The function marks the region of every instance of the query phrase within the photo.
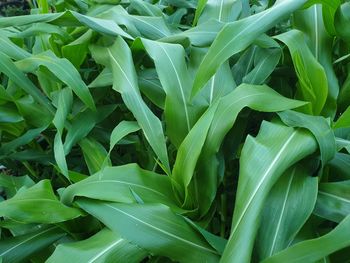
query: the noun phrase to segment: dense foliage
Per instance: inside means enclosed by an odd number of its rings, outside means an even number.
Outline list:
[[[121,0],[29,1],[32,7],[30,15],[0,18],[0,163],[2,170],[0,177],[0,225],[1,229],[0,252],[1,262],[184,262],[301,262],[350,262],[350,2],[338,0],[163,0],[159,1]]]

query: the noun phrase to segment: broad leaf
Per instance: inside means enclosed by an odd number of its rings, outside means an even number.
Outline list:
[[[217,252],[183,219],[179,216],[174,214],[168,207],[160,204],[139,205],[139,204],[129,205],[113,203],[101,202],[90,200],[80,200],[76,202],[80,207],[96,217],[108,227],[113,230],[118,232],[122,236],[141,247],[157,255],[161,255],[169,257],[174,260],[185,262],[201,261],[212,262],[219,262],[219,256]]]
[[[79,263],[103,263],[122,262],[122,261],[139,263],[148,253],[137,246],[130,243],[127,240],[123,239],[117,234],[106,228],[105,228],[90,238],[81,241],[62,244],[58,245],[54,252],[46,262],[49,263],[54,263],[62,261],[73,261]]]
[[[308,155],[314,152],[317,148],[317,143],[311,134],[301,129],[295,129],[278,124],[263,122],[258,136],[255,138],[248,136],[242,150],[240,161],[240,169],[235,206],[230,237],[222,258],[222,262],[230,262],[239,260],[241,262],[249,262],[260,219],[260,214],[269,192],[274,184],[287,168]]]
[[[55,226],[41,229],[37,231],[28,234],[5,239],[0,240],[0,257],[3,261],[1,262],[7,262],[12,263],[25,261],[30,256],[46,248],[59,239],[66,235],[62,230]]]
[[[132,203],[136,202],[131,190],[137,194],[145,202],[154,203],[159,202],[171,206],[175,206],[171,183],[168,177],[141,169],[137,164],[130,164],[123,166],[111,167],[107,167],[98,173],[88,178],[66,188],[62,195],[62,202],[70,205],[74,198],[79,196],[102,200],[126,203]]]
[[[104,48],[95,46],[91,48],[97,62],[111,67],[113,74],[113,88],[121,93],[124,102],[129,109],[133,114],[138,122],[144,133],[146,138],[162,163],[165,167],[166,171],[169,172],[169,163],[165,143],[165,139],[163,133],[163,129],[160,120],[155,116],[142,99],[138,86],[136,74],[130,50],[126,43],[122,38],[118,38],[112,47]]]
[[[49,181],[47,180],[43,180],[28,189],[23,189],[17,193],[14,197],[0,203],[0,216],[12,219],[18,222],[27,223],[57,223],[79,217],[81,213],[78,209],[65,206],[59,202],[57,198],[54,194]]]
[[[348,237],[348,233],[350,232],[350,216],[347,216],[336,228],[325,235],[318,238],[305,241],[298,243],[287,249],[263,261],[263,263],[271,263],[284,262],[286,261],[296,263],[311,262],[315,262],[322,259],[326,256],[350,245],[350,241]]]
[[[264,259],[288,247],[297,233],[305,223],[312,212],[316,202],[318,183],[317,177],[310,177],[312,170],[303,163],[300,163],[288,169],[280,178],[270,191],[264,208],[262,214],[261,225],[258,234],[257,243],[259,258]]]
[[[314,213],[319,216],[338,223],[342,221],[346,216],[350,214],[350,181],[339,181],[341,182],[325,183],[320,184],[316,205]]]
[[[220,32],[211,46],[200,67],[196,75],[194,84],[192,94],[196,94],[216,72],[220,65],[226,61],[227,59],[248,47],[256,38],[269,29],[286,16],[302,6],[308,0],[286,0],[284,1],[279,1],[271,8],[259,13],[231,23],[226,24]]]

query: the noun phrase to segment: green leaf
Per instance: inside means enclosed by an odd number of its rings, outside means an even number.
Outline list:
[[[139,263],[148,253],[137,246],[130,243],[127,240],[123,239],[117,234],[106,228],[105,228],[90,238],[81,241],[62,244],[58,245],[54,252],[46,262],[49,263],[54,263],[64,261],[73,261],[79,263],[103,263],[122,262],[122,261]]]
[[[14,43],[9,40],[6,36],[1,35],[0,37],[0,41],[2,49],[3,54],[4,53],[11,58],[18,60],[26,58],[30,56],[31,54],[18,46]]]
[[[185,51],[183,47],[179,45],[163,43],[142,39],[141,42],[147,52],[154,61],[161,84],[166,94],[165,107],[165,118],[167,126],[166,132],[173,144],[178,147],[191,129],[196,119],[195,107],[191,107],[190,98],[190,93],[191,81],[189,73],[187,69],[185,58]]]
[[[78,69],[85,60],[88,52],[88,45],[93,35],[92,30],[88,30],[88,31],[78,38],[77,39],[62,47],[62,55],[68,60]]]
[[[197,191],[198,191],[201,200],[200,209],[203,209],[201,213],[203,215],[207,212],[216,194],[218,183],[218,163],[216,155],[226,135],[234,124],[239,113],[243,108],[248,107],[255,110],[269,112],[273,112],[298,107],[304,104],[303,102],[292,100],[284,97],[279,94],[265,85],[261,86],[254,85],[242,84],[233,91],[221,99],[210,128],[197,165],[199,178],[197,179],[199,183]]]
[[[225,62],[230,57],[245,49],[259,36],[268,30],[287,15],[291,14],[294,11],[302,6],[307,0],[286,0],[284,1],[279,1],[272,7],[262,12],[231,23],[227,23],[219,33],[202,62],[200,67],[196,75],[192,93],[193,95],[197,93],[215,73],[221,64]]]
[[[281,50],[279,49],[259,49],[256,53],[254,59],[254,67],[248,74],[243,77],[243,81],[244,83],[255,84],[263,84],[266,80],[269,77],[276,67],[280,59],[281,55]]]
[[[119,123],[113,130],[110,137],[110,146],[109,153],[110,153],[117,143],[123,138],[129,134],[137,131],[141,129],[137,123],[138,122],[127,121],[123,121]]]
[[[317,196],[317,201],[314,213],[319,216],[338,223],[342,221],[346,216],[350,214],[350,181],[339,181],[341,182],[327,183],[321,183],[319,187],[318,198]]]
[[[0,216],[9,218],[21,223],[56,223],[61,222],[75,218],[81,215],[80,211],[75,208],[66,207],[58,201],[53,191],[49,180],[43,180],[28,189],[23,189],[17,193],[14,197],[0,203]]]
[[[129,8],[131,9],[135,9],[138,13],[139,15],[156,16],[161,16],[163,15],[162,11],[159,6],[140,0],[131,0]]]
[[[221,0],[220,1],[214,0],[210,0],[206,1],[205,7],[199,18],[198,24],[200,24],[204,21],[207,21],[211,19],[215,19],[219,21],[220,22],[232,22],[236,20],[240,14],[241,12],[242,6],[241,1],[233,0],[225,0],[227,1]],[[198,6],[197,8],[196,15],[197,15],[198,10]],[[199,6],[200,10],[203,7]]]
[[[66,59],[56,57],[52,51],[46,51],[46,52],[24,59],[20,61],[16,62],[16,66],[25,71],[29,72],[33,72],[39,68],[39,66],[44,66],[48,68],[55,76],[72,89],[79,98],[89,107],[94,110],[96,109],[93,99],[86,84],[83,82],[79,73],[73,65]]]
[[[11,105],[2,105],[4,106],[0,106],[0,122],[5,123],[16,123],[20,122],[24,120],[22,116],[18,113],[17,109]]]
[[[193,21],[193,25],[196,25],[198,22],[198,20],[202,13],[205,7],[208,0],[198,0],[197,9],[196,7],[195,16]]]
[[[336,228],[325,235],[318,238],[300,242],[263,261],[263,263],[271,263],[284,262],[286,261],[296,263],[311,262],[315,262],[334,252],[346,247],[350,246],[350,241],[348,237],[348,233],[350,232],[350,216],[347,216]]]
[[[94,174],[99,171],[103,168],[105,164],[107,165],[111,165],[111,160],[110,162],[109,156],[105,148],[97,141],[91,138],[83,138],[79,143],[80,146],[83,152],[84,158],[89,170],[90,174]]]
[[[137,78],[130,50],[125,41],[121,38],[117,38],[116,42],[112,46],[105,48],[94,46],[92,48],[93,55],[98,63],[104,64],[112,68],[113,76],[113,89],[114,89],[121,93],[123,99],[125,104],[133,114],[144,133],[146,138],[162,163],[169,174],[170,169],[163,131],[163,129],[160,121],[147,106],[143,100],[140,94],[137,82]]]
[[[189,40],[192,45],[201,47],[208,46],[213,42],[218,33],[223,27],[225,24],[216,20],[210,20],[197,26],[176,34],[160,39],[162,42],[177,43],[182,44],[185,40]]]
[[[74,27],[83,25],[88,27],[97,32],[113,36],[117,36],[120,35],[130,39],[132,39],[132,37],[121,29],[116,23],[110,20],[95,18],[90,16],[86,16],[73,11],[68,11],[61,13],[37,14],[26,16],[8,17],[4,17],[0,18],[0,28],[12,26],[20,26],[34,23],[43,22],[51,23],[55,25],[62,26],[72,26]]]
[[[319,145],[320,152],[321,156],[322,166],[321,171],[323,171],[323,166],[334,157],[336,150],[335,137],[333,132],[329,125],[328,121],[324,118],[320,116],[312,116],[300,113],[293,111],[286,111],[278,113],[278,114],[283,122],[287,125],[293,127],[300,127],[308,129],[315,137]]]
[[[311,177],[310,170],[307,166],[308,164],[301,163],[289,168],[280,178],[271,190],[267,198],[265,206],[262,213],[261,225],[258,234],[257,241],[259,258],[262,260],[288,247],[296,235],[313,211],[317,195],[318,181],[317,177]],[[294,210],[297,208],[297,212]]]
[[[268,194],[274,184],[287,168],[308,155],[314,152],[317,148],[317,144],[314,138],[307,132],[303,130],[287,127],[283,125],[263,122],[257,138],[248,136],[242,150],[240,161],[240,168],[236,200],[232,224],[231,234],[229,240],[222,257],[222,262],[250,262],[254,239],[258,229],[258,223],[260,218],[260,214]],[[250,154],[254,152],[254,155]]]
[[[191,193],[188,193],[188,187],[192,179],[196,165],[207,136],[210,126],[215,115],[216,110],[218,106],[218,103],[215,103],[204,113],[194,126],[181,144],[178,151],[175,162],[171,177],[176,182],[175,187],[179,185],[183,188],[177,190],[185,192],[179,193],[183,201],[186,208],[191,209],[191,207],[186,207],[192,204],[187,204],[187,199]]]
[[[67,163],[65,157],[64,146],[62,140],[62,133],[65,126],[65,122],[67,117],[71,110],[73,102],[73,96],[71,90],[66,88],[59,91],[58,98],[58,106],[53,122],[57,129],[57,133],[54,140],[54,155],[58,166],[63,175],[65,175],[68,179],[68,168]]]
[[[129,164],[124,166],[108,167],[104,168],[102,171],[66,188],[62,195],[62,202],[68,205],[72,203],[75,197],[86,197],[100,200],[117,202],[130,203],[136,202],[135,199],[130,190],[131,188],[146,203],[163,203],[171,207],[176,207],[173,194],[171,183],[168,177],[149,171],[141,169],[137,164]]]
[[[6,54],[0,52],[0,71],[7,75],[16,85],[22,89],[27,93],[32,96],[34,100],[42,106],[42,111],[46,111],[49,115],[54,114],[54,110],[50,102],[26,76],[22,73],[10,59]]]
[[[330,7],[319,5],[314,5],[308,9],[299,11],[294,14],[294,22],[295,27],[303,32],[308,46],[318,62],[321,64],[327,77],[328,89],[328,94],[326,102],[324,106],[323,113],[328,116],[334,117],[337,107],[337,99],[339,92],[339,86],[337,77],[333,68],[333,38],[327,32],[323,14],[325,14],[326,10],[330,10]],[[341,2],[337,0],[333,2]],[[333,24],[333,20],[329,22]]]
[[[96,217],[108,227],[114,231],[118,232],[121,236],[156,255],[161,255],[169,257],[174,260],[185,262],[201,261],[210,262],[219,262],[219,256],[215,250],[199,235],[197,231],[187,224],[185,220],[179,216],[174,214],[168,207],[160,204],[151,204],[145,205],[133,204],[121,204],[102,202],[91,200],[80,200],[76,202],[80,207]]]
[[[337,152],[334,157],[328,164],[330,168],[330,180],[335,181],[350,180],[350,155],[348,154]]]
[[[47,126],[43,127],[27,130],[24,134],[17,138],[9,142],[5,143],[2,144],[0,148],[0,153],[1,155],[5,155],[9,154],[14,151],[19,147],[23,145],[25,145],[29,143],[40,135],[47,127]]]
[[[334,125],[334,127],[335,129],[340,128],[350,127],[350,105],[342,114],[338,119]]]
[[[295,70],[299,81],[296,96],[299,99],[311,102],[303,108],[304,112],[313,115],[319,115],[325,105],[328,93],[327,77],[323,67],[316,59],[308,47],[305,42],[303,32],[296,30],[292,30],[274,37],[287,45],[291,54],[293,61]]]
[[[0,186],[4,188],[5,188],[6,197],[8,198],[12,198],[22,187],[30,187],[34,185],[35,184],[33,180],[28,176],[27,175],[23,176],[13,176],[4,174],[0,174]]]
[[[29,256],[46,248],[59,239],[66,235],[58,227],[54,226],[52,227],[44,228],[34,232],[27,234],[10,238],[0,240],[0,258],[5,262],[11,263],[20,262],[27,260]]]
[[[347,26],[350,20],[349,12],[350,8],[350,4],[347,2],[345,2],[338,8],[335,14],[334,20],[334,24],[337,35],[344,40],[349,43],[350,41],[350,31],[348,26]]]

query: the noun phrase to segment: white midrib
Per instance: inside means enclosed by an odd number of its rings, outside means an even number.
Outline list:
[[[20,246],[25,243],[47,232],[48,232],[53,229],[58,228],[55,226],[50,228],[49,228],[39,233],[24,240],[16,245],[5,251],[0,254],[0,257],[6,254]]]
[[[266,170],[257,186],[254,190],[246,205],[243,210],[234,227],[231,233],[231,236],[233,236],[243,218],[251,203],[260,188],[264,181],[281,157],[284,151],[297,133],[297,130],[295,130],[283,145],[271,163]]]
[[[211,82],[210,95],[210,101],[209,99],[210,105],[212,104],[214,89],[215,79],[216,73],[212,78]]]
[[[90,260],[86,263],[92,263],[96,260],[102,256],[114,247],[125,240],[121,239],[119,239],[119,240],[113,243],[109,246],[103,250]]]
[[[111,58],[115,63],[118,67],[131,87],[135,89],[135,88],[129,79],[127,75],[116,59],[114,57],[109,48],[107,48],[107,50]],[[150,130],[152,131],[150,120],[149,120],[147,115],[141,102],[139,96],[134,96],[137,100],[137,101],[140,106],[139,108],[140,108],[143,114],[144,118],[144,120],[145,118],[149,129]],[[147,140],[149,141],[149,138],[147,133],[145,131],[144,134]]]
[[[322,191],[320,191],[317,193],[331,197],[335,199],[340,200],[342,201],[350,204],[350,200],[336,195],[334,194],[329,193]]]
[[[276,243],[278,233],[280,229],[282,220],[286,206],[290,190],[291,185],[295,174],[295,169],[297,168],[294,168],[290,179],[289,180],[288,185],[283,202],[282,209],[280,213],[278,222],[272,242],[271,248],[268,254],[268,256],[271,256],[274,250]]]
[[[224,0],[221,0],[220,8],[219,13],[219,17],[218,18],[219,22],[221,22],[222,16],[223,4]]]
[[[188,111],[187,106],[186,97],[185,99],[184,89],[181,82],[180,78],[173,62],[166,50],[161,46],[163,45],[158,45],[163,51],[166,55],[170,62],[172,66],[176,76],[178,84],[179,84],[181,96],[183,102],[185,114],[188,131],[189,132],[191,128],[190,124]]]
[[[205,251],[212,253],[217,254],[216,252],[205,247],[203,247],[199,245],[189,241],[185,239],[168,232],[164,230],[154,226],[148,223],[143,221],[138,218],[119,209],[110,205],[106,204],[105,205],[107,206],[114,210],[115,210],[133,219],[134,220],[139,222],[153,229],[171,237],[181,241],[182,242],[198,248]]]

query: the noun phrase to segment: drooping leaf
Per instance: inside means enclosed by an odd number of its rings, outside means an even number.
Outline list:
[[[50,181],[46,180],[43,180],[28,189],[23,189],[17,193],[14,197],[0,203],[0,216],[12,219],[13,220],[24,223],[56,223],[76,218],[82,214],[78,209],[65,206],[59,202],[52,189]]]
[[[198,184],[197,190],[202,201],[199,208],[204,210],[200,213],[205,214],[209,208],[216,193],[218,181],[218,163],[216,155],[217,154],[225,136],[232,127],[239,113],[243,108],[248,107],[260,111],[272,112],[284,110],[290,108],[298,107],[304,104],[303,102],[288,99],[282,96],[273,90],[266,86],[262,86],[243,84],[224,97],[220,101],[207,136],[197,167],[198,167],[197,173],[201,176],[197,179],[202,183]]]
[[[137,164],[129,164],[124,166],[110,167],[105,167],[102,171],[66,188],[62,195],[62,202],[66,204],[71,204],[74,198],[78,196],[101,200],[125,203],[134,203],[136,201],[130,190],[131,188],[146,203],[154,203],[158,202],[163,203],[171,207],[176,207],[176,205],[172,190],[171,183],[168,177],[145,170],[141,169]]]
[[[226,24],[220,32],[211,46],[200,67],[196,75],[194,84],[192,94],[196,94],[216,72],[220,65],[233,55],[243,50],[251,44],[256,38],[269,29],[286,16],[302,6],[307,0],[287,0],[282,2],[278,1],[274,6],[262,12],[234,22]]]
[[[325,235],[315,239],[312,239],[298,243],[263,261],[263,263],[273,263],[282,262],[286,260],[290,262],[296,263],[309,262],[315,262],[334,252],[346,247],[350,245],[350,241],[348,237],[348,234],[350,230],[350,216],[347,216],[336,228]]]
[[[12,198],[22,187],[30,187],[34,185],[35,184],[33,180],[28,176],[27,175],[23,176],[13,176],[4,174],[0,174],[0,186],[4,188],[5,188],[6,197],[8,198]]]
[[[52,226],[50,227],[46,227],[37,231],[27,234],[10,238],[0,240],[0,258],[5,262],[13,263],[22,261],[28,259],[29,256],[46,248],[59,239],[66,235],[63,231],[56,226]]]
[[[161,43],[144,39],[140,39],[142,44],[149,55],[154,60],[159,78],[166,95],[165,106],[165,118],[167,126],[166,131],[170,139],[175,146],[178,147],[191,129],[196,119],[195,111],[195,107],[191,107],[190,96],[191,79],[185,61],[185,52],[182,46],[174,44]]]
[[[43,110],[47,111],[48,114],[54,114],[54,111],[52,106],[48,99],[44,96],[41,92],[16,66],[10,59],[7,55],[1,52],[0,53],[0,72],[2,72],[7,75],[10,79],[20,87],[26,92],[32,96],[34,100],[42,106],[43,106]]]
[[[62,244],[58,245],[54,252],[46,262],[49,263],[53,263],[63,261],[73,261],[79,263],[89,263],[118,262],[125,261],[139,263],[147,254],[147,252],[123,239],[117,234],[106,228],[89,238],[81,241]]]
[[[25,71],[34,71],[40,66],[45,66],[58,78],[73,90],[78,97],[89,107],[94,110],[95,108],[94,102],[92,97],[87,87],[80,77],[79,72],[75,68],[68,60],[64,59],[58,58],[50,51],[46,51],[46,52],[27,58],[17,62],[16,66]]]
[[[316,59],[322,66],[327,77],[328,89],[328,95],[323,111],[325,115],[333,117],[335,115],[337,107],[337,99],[339,91],[339,86],[337,77],[333,68],[332,54],[333,42],[333,37],[330,36],[326,30],[326,24],[324,20],[324,15],[326,11],[331,9],[324,5],[316,4],[307,9],[298,11],[294,15],[295,27],[303,32],[306,37],[307,44]]]
[[[263,122],[258,136],[255,138],[248,136],[242,150],[240,161],[240,171],[234,213],[233,217],[231,234],[229,240],[222,257],[222,262],[230,262],[238,260],[242,262],[250,262],[251,254],[255,237],[260,219],[260,214],[268,194],[274,184],[286,169],[298,161],[314,152],[317,148],[316,140],[307,132],[303,130],[287,127],[283,125]]]
[[[95,46],[92,48],[94,56],[98,63],[105,64],[111,68],[113,73],[113,88],[121,93],[123,99],[126,105],[133,114],[144,133],[146,138],[162,163],[167,171],[168,173],[170,168],[165,143],[162,126],[160,121],[152,112],[143,101],[139,91],[136,74],[132,59],[130,50],[126,43],[122,38],[118,38],[112,47],[104,48]]]
[[[198,261],[215,262],[219,262],[219,254],[199,235],[197,231],[187,224],[185,220],[179,216],[174,214],[168,207],[160,204],[145,204],[141,205],[137,204],[122,204],[102,202],[84,199],[77,201],[78,205],[89,213],[95,216],[111,229],[120,233],[122,237],[127,239],[141,247],[157,255],[161,255],[166,256],[178,261],[185,262]]]
[[[188,187],[192,179],[196,165],[207,136],[208,131],[210,127],[219,103],[215,103],[206,111],[191,130],[184,140],[181,144],[179,148],[173,170],[171,176],[176,183],[175,187],[179,185],[183,189],[176,189],[179,191],[185,191],[181,193],[185,207],[189,208],[187,202],[187,198],[191,198],[191,193],[188,193]]]
[[[339,181],[341,182],[325,183],[321,183],[319,189],[316,206],[314,212],[315,214],[327,219],[338,223],[342,221],[346,216],[350,214],[350,181]]]
[[[127,121],[123,121],[119,123],[113,130],[110,137],[110,147],[109,152],[111,152],[111,151],[120,140],[129,134],[137,131],[140,129],[139,125],[135,122]]]
[[[73,11],[67,11],[62,13],[38,14],[33,15],[29,16],[5,17],[0,18],[0,28],[12,26],[20,26],[40,22],[44,22],[51,23],[55,25],[64,26],[77,26],[84,25],[88,27],[97,32],[113,36],[121,35],[130,39],[132,39],[132,37],[121,29],[116,23],[110,20],[102,19],[83,15]]]
[[[308,129],[315,137],[319,145],[320,152],[321,156],[322,166],[321,171],[323,170],[323,166],[334,157],[336,151],[335,138],[334,134],[327,121],[325,118],[318,116],[312,116],[300,113],[293,111],[286,111],[278,113],[278,114],[283,122],[287,125],[293,127],[300,127]]]
[[[267,198],[265,206],[262,213],[261,225],[258,234],[257,242],[259,258],[264,259],[288,247],[297,233],[305,223],[312,212],[316,202],[318,178],[310,176],[313,171],[305,167],[305,164],[297,164],[286,171],[272,188]]]

